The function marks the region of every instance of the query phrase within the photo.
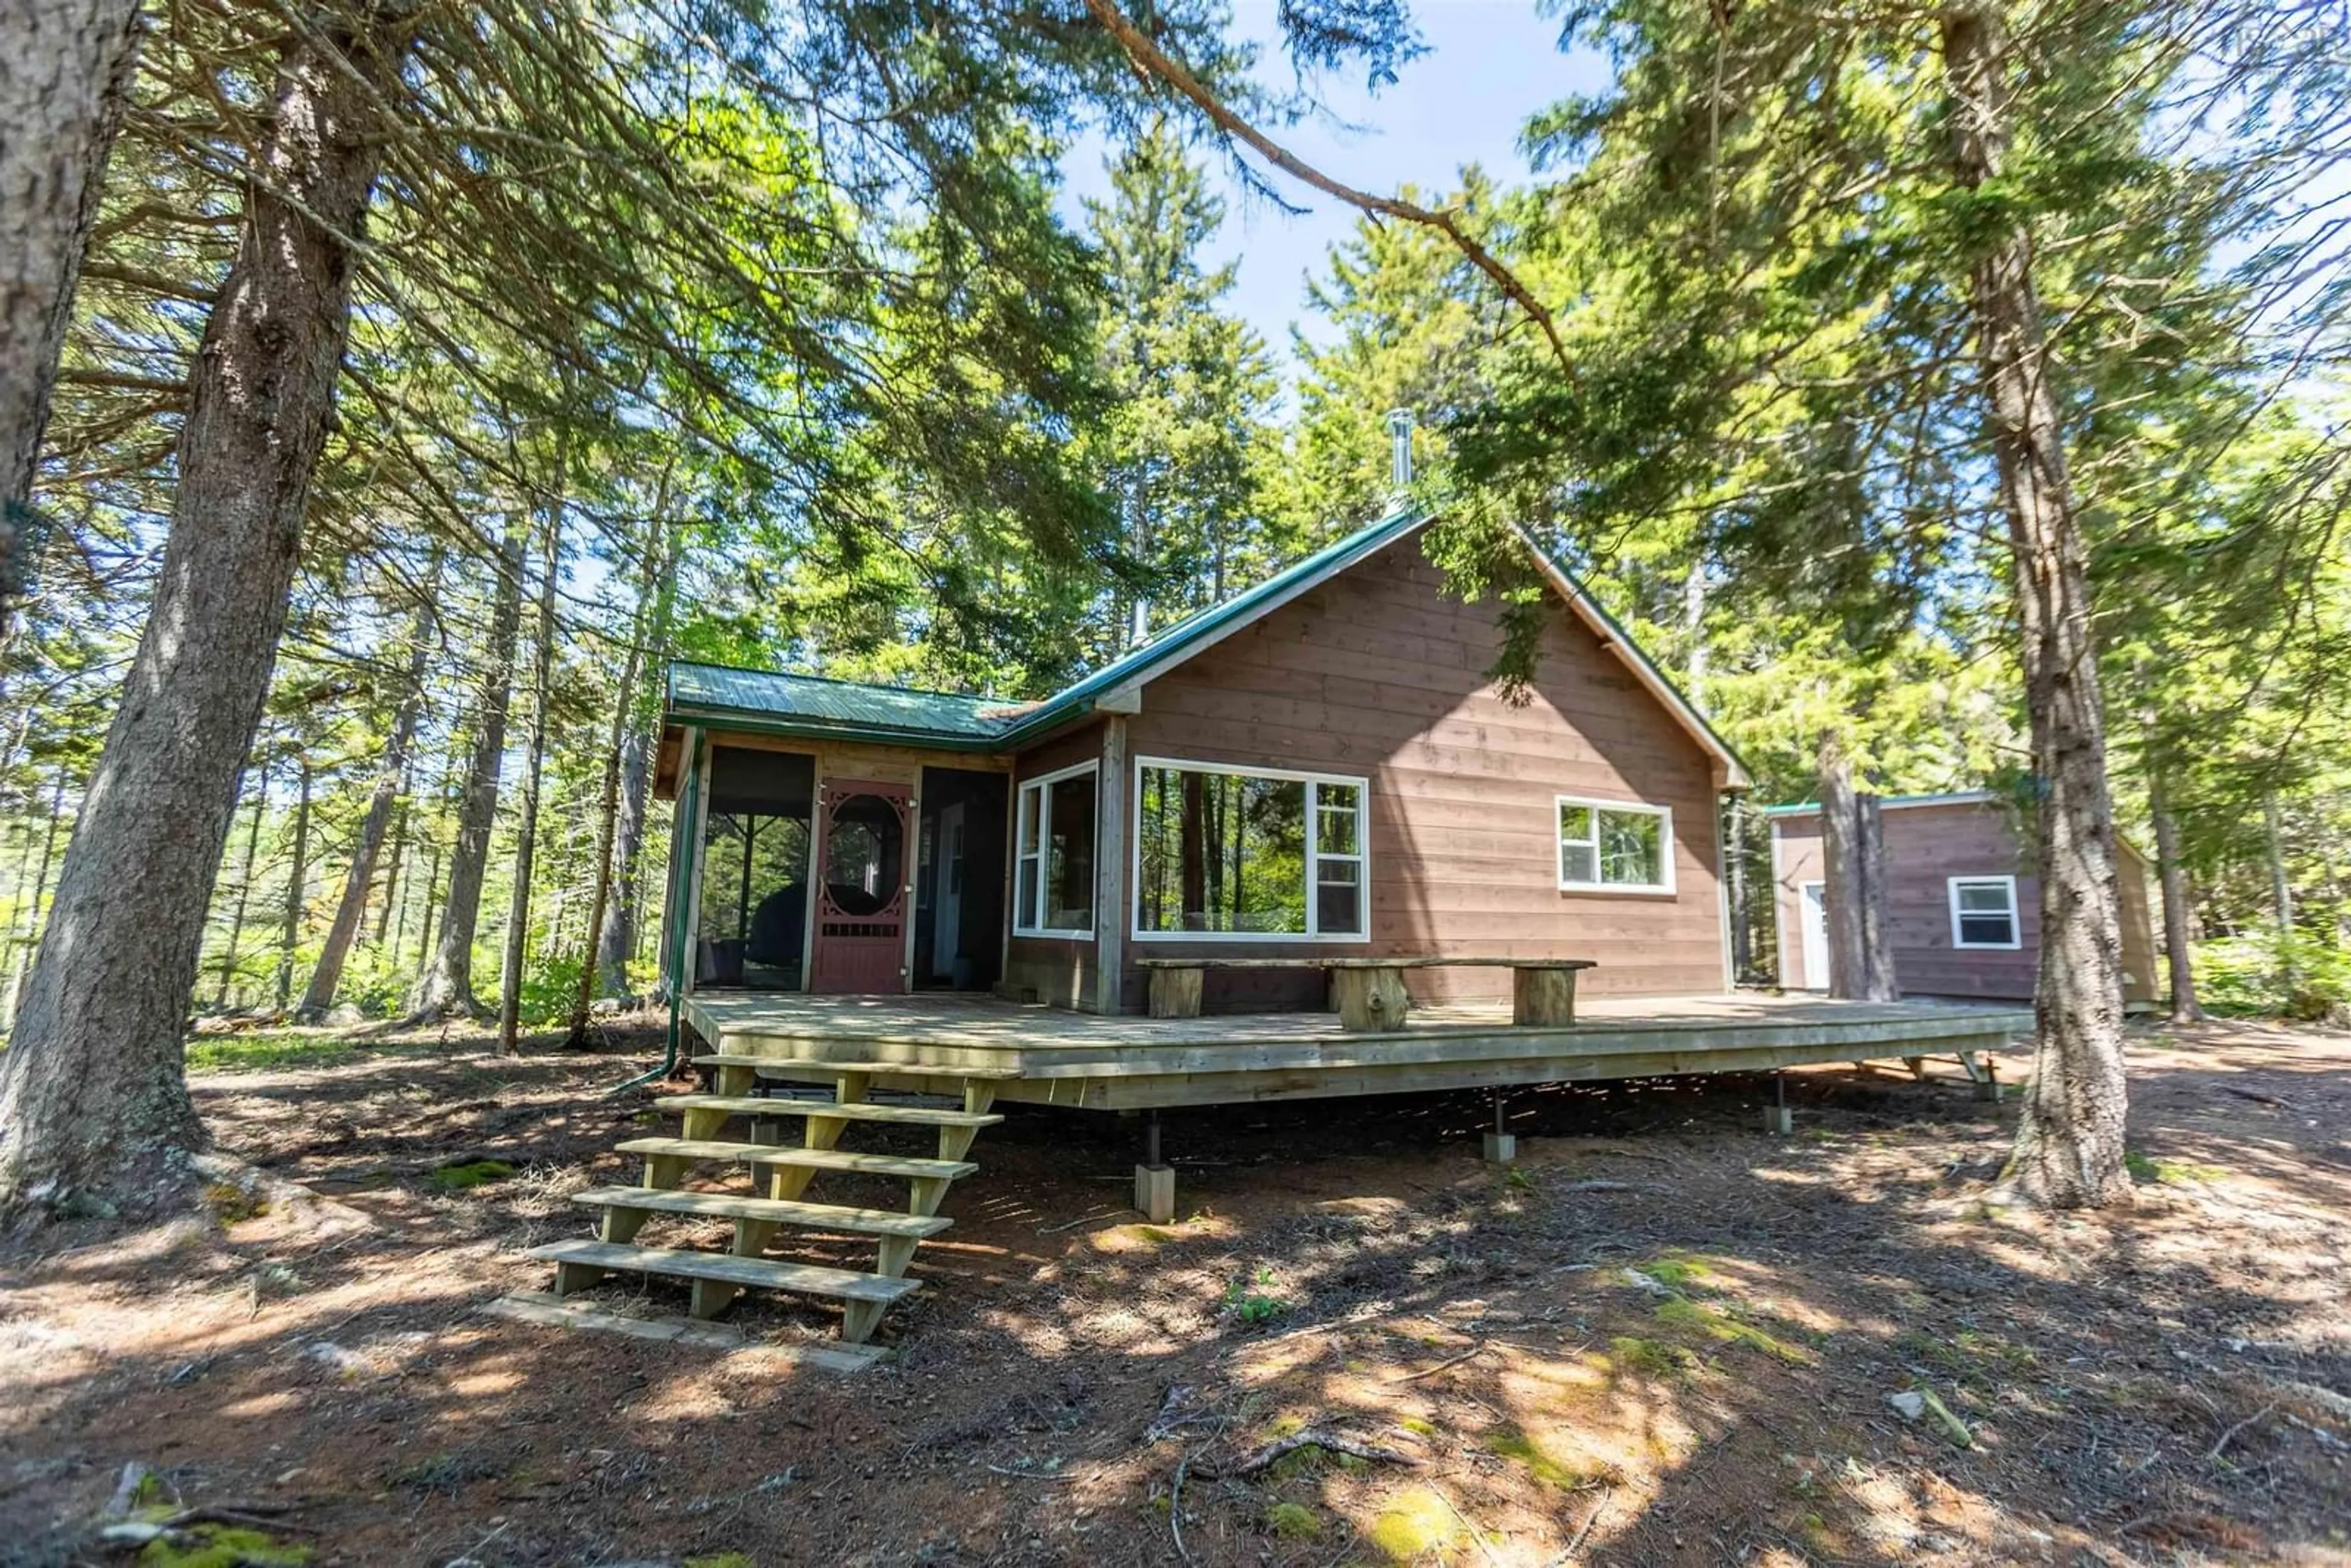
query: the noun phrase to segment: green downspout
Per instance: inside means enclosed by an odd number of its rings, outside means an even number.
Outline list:
[[[692,892],[698,875],[701,836],[699,831],[701,732],[696,728],[687,758],[679,809],[674,817],[673,833],[684,835],[678,849],[676,877],[668,891],[664,915],[669,928],[669,1012],[664,1059],[662,1064],[610,1087],[604,1093],[614,1096],[647,1083],[663,1081],[674,1072],[679,1058],[682,1037],[681,1008],[686,981],[690,936],[685,927],[692,910]]]

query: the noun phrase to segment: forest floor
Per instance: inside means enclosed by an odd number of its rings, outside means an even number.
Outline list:
[[[381,1040],[291,1032],[194,1042],[196,1095],[223,1147],[330,1199],[130,1231],[89,1220],[16,1238],[0,1261],[0,1562],[124,1562],[93,1539],[127,1464],[152,1469],[139,1500],[256,1515],[267,1528],[203,1563],[264,1562],[262,1536],[307,1550],[312,1564],[1257,1563],[2351,1563],[2351,1035],[2227,1023],[2137,1034],[2131,1053],[2137,1210],[2056,1219],[1984,1206],[2015,1112],[1978,1103],[1948,1063],[1929,1080],[1827,1068],[1789,1074],[1795,1136],[1761,1132],[1759,1080],[1679,1080],[1555,1090],[1518,1098],[1520,1161],[1499,1170],[1475,1158],[1483,1103],[1447,1095],[1228,1109],[1169,1118],[1180,1218],[1152,1228],[1126,1209],[1134,1124],[1019,1107],[986,1134],[917,1271],[933,1284],[884,1326],[897,1358],[856,1375],[777,1368],[772,1358],[529,1326],[479,1312],[502,1293],[549,1285],[522,1247],[586,1230],[569,1192],[632,1176],[609,1146],[652,1121],[649,1091],[603,1096],[658,1038],[623,1030],[591,1054],[541,1041],[502,1061],[477,1038]],[[740,1319],[768,1340],[826,1335],[821,1315],[747,1301]],[[601,1293],[628,1310],[682,1311],[683,1296],[613,1284]],[[1932,1393],[1966,1433],[1897,1410],[1889,1395]],[[485,1160],[514,1173],[473,1186],[449,1171]],[[1264,1446],[1322,1436],[1263,1465]]]

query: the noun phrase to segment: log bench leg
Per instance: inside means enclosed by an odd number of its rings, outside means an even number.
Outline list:
[[[1332,971],[1343,1030],[1352,1032],[1388,1032],[1403,1028],[1410,1004],[1401,967],[1340,967]]]
[[[1206,970],[1204,967],[1155,968],[1150,971],[1149,994],[1149,1012],[1151,1017],[1164,1019],[1187,1019],[1200,1016]]]
[[[1562,1027],[1573,1024],[1576,971],[1568,969],[1528,967],[1513,969],[1513,1024],[1519,1027]]]
[[[878,1327],[887,1309],[887,1303],[851,1301],[846,1303],[841,1335],[843,1343],[854,1344],[867,1342]]]

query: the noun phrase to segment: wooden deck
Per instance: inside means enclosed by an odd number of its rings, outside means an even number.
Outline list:
[[[1402,1030],[1383,1033],[1345,1033],[1334,1014],[1295,1012],[1163,1019],[1092,1015],[972,996],[844,997],[702,992],[684,999],[684,1018],[714,1050],[793,1062],[800,1077],[811,1062],[866,1065],[894,1085],[960,1090],[957,1071],[987,1072],[998,1100],[1113,1110],[1721,1071],[1750,1071],[1816,1062],[1963,1055],[1997,1051],[2033,1027],[2029,1009],[1950,1001],[1844,1002],[1760,993],[1635,999],[1583,998],[1573,1026],[1513,1028],[1507,1006],[1417,1009]]]

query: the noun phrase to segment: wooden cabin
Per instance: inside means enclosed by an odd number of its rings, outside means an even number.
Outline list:
[[[1906,996],[2030,1000],[2034,993],[2039,960],[2038,883],[2014,802],[1987,790],[1886,799],[1881,807],[1897,983]],[[1790,989],[1823,990],[1829,984],[1824,857],[1817,804],[1769,807],[1780,981]],[[2150,1004],[2158,995],[2147,861],[2134,846],[2117,839],[2126,1000]]]
[[[1427,516],[1405,511],[1366,528],[1043,701],[1026,704],[683,663],[671,667],[656,787],[680,802],[664,969],[679,990],[872,994],[960,989],[1106,1014],[1142,1010],[1150,958],[1473,955],[1591,959],[1586,993],[1634,997],[1719,992],[1729,986],[1718,804],[1748,779],[1736,756],[1573,578],[1529,546],[1553,598],[1530,700],[1508,703],[1487,676],[1503,643],[1497,604],[1455,599],[1422,547]],[[1211,969],[1202,1004],[1211,1013],[1322,1006],[1321,972],[1294,967]],[[1506,968],[1429,968],[1415,987],[1435,1002],[1481,1000],[1510,990]]]

